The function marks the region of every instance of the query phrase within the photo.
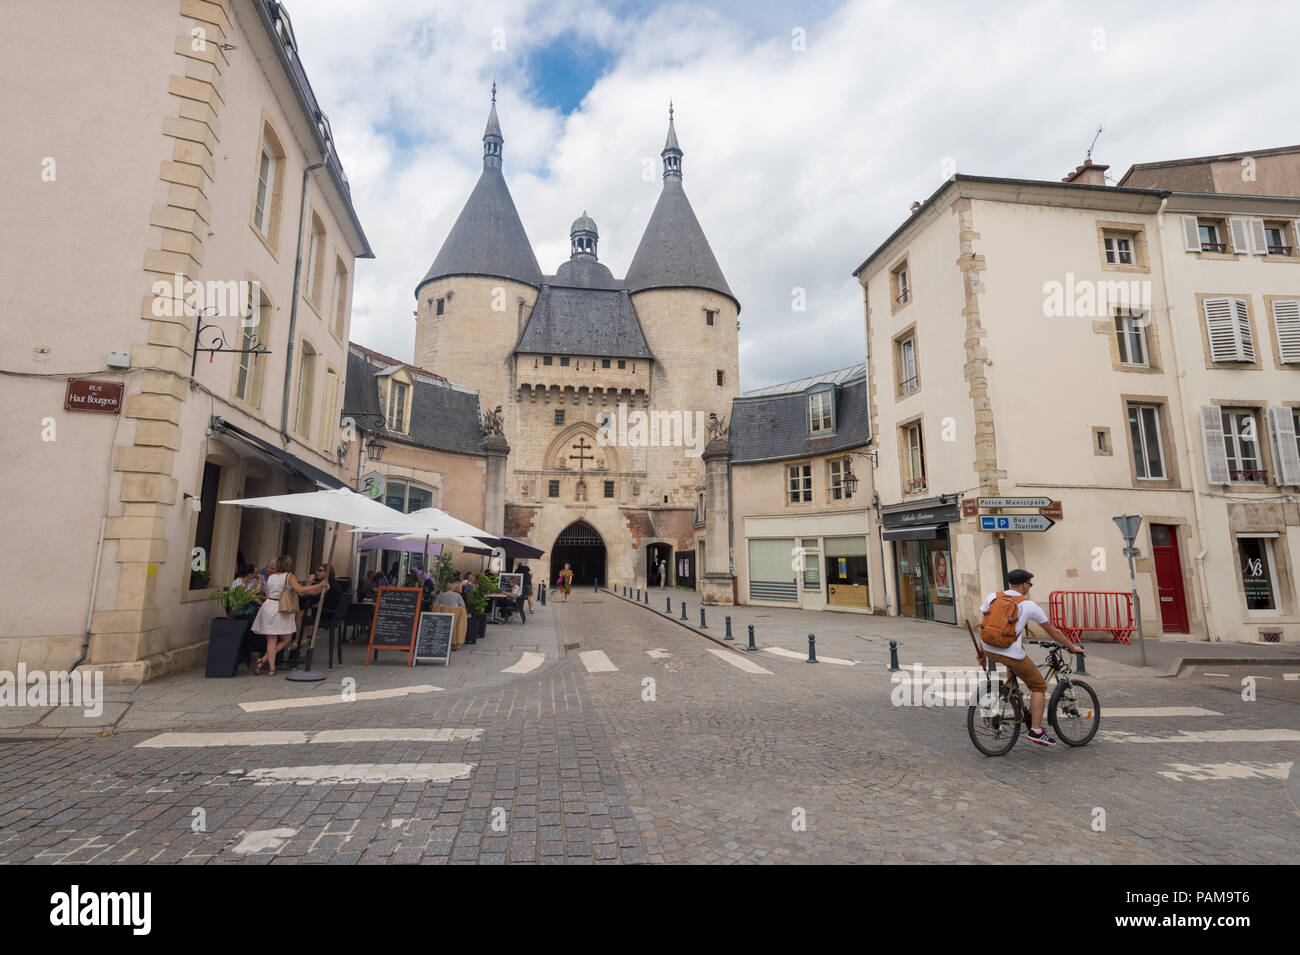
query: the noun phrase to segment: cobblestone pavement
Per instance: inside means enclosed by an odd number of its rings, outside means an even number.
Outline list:
[[[892,679],[880,660],[812,665],[778,654],[735,652],[607,595],[579,594],[553,612],[560,645],[578,644],[556,663],[497,686],[336,706],[241,714],[186,730],[206,735],[124,731],[109,737],[0,742],[0,860],[7,862],[305,863],[924,862],[1291,862],[1300,824],[1292,769],[1300,743],[1295,703],[1262,695],[1254,701],[1196,682],[1098,668],[1091,680],[1103,702],[1103,732],[1085,748],[1018,746],[1006,757],[988,760],[973,749],[965,730],[965,706],[892,706]],[[930,666],[967,662],[935,651]]]

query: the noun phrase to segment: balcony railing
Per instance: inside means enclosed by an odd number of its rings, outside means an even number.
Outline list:
[[[1250,482],[1263,483],[1266,479],[1266,473],[1264,470],[1252,469],[1229,469],[1230,481],[1237,482]]]
[[[1268,255],[1291,256],[1293,247],[1289,245],[1270,245],[1267,247]]]
[[[926,489],[927,483],[925,477],[908,479],[905,486],[907,491],[909,492]]]
[[[1203,252],[1220,253],[1226,253],[1227,249],[1227,243],[1201,242],[1201,249]]]

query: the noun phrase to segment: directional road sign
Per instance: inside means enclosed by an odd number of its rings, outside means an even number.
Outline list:
[[[1026,507],[1046,507],[1052,505],[1052,500],[1047,497],[978,497],[977,502],[979,507],[983,508]]]
[[[1011,514],[1007,515],[980,515],[978,528],[982,531],[1019,533],[1020,532],[1043,532],[1053,526],[1055,522],[1046,516],[1039,514]]]

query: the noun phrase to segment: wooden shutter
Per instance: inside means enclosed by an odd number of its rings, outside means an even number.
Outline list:
[[[1267,407],[1266,412],[1267,425],[1274,464],[1275,482],[1280,485],[1300,486],[1300,449],[1297,445],[1297,440],[1292,417],[1292,409],[1288,407]]]
[[[331,369],[327,370],[320,425],[319,446],[322,451],[330,452],[334,427],[337,421],[335,410],[337,399],[337,393],[338,377],[336,372]]]
[[[1216,362],[1238,361],[1242,359],[1233,310],[1233,299],[1225,298],[1204,299],[1203,304],[1211,361]]]
[[[1264,255],[1268,255],[1268,249],[1267,234],[1265,230],[1264,221],[1258,218],[1250,218],[1249,224],[1253,246],[1253,250],[1255,254]]]
[[[1199,231],[1198,217],[1185,215],[1181,217],[1185,246],[1185,251],[1201,251],[1201,245]]]
[[[264,385],[271,357],[266,354],[254,355],[250,370],[252,381],[248,403],[262,411]],[[263,347],[269,347],[273,309],[269,303],[259,302],[258,311],[259,324],[255,327],[255,335]]]
[[[1272,303],[1273,316],[1279,359],[1283,363],[1300,363],[1300,300],[1279,300]]]
[[[1225,445],[1221,409],[1216,406],[1201,406],[1201,421],[1203,445],[1208,481],[1211,485],[1229,484],[1229,470]]]
[[[1239,360],[1253,363],[1256,360],[1247,300],[1240,298],[1232,298],[1232,302],[1235,315],[1235,326],[1237,331]]]
[[[1295,238],[1293,244],[1295,247],[1293,250],[1294,254],[1300,255],[1300,219],[1292,221],[1293,231]]]
[[[1243,217],[1231,217],[1228,221],[1233,250],[1236,253],[1250,253],[1246,221]]]

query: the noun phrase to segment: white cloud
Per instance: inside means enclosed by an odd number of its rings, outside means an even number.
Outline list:
[[[749,20],[744,9],[669,4],[617,18],[608,6],[571,2],[354,4],[337,0],[291,6],[307,73],[331,121],[377,261],[359,265],[352,337],[381,351],[409,359],[413,350],[413,288],[428,268],[478,176],[489,82],[497,76],[507,179],[543,270],[551,273],[568,254],[567,226],[585,208],[601,227],[601,258],[619,275],[625,271],[660,189],[658,171],[669,97],[676,103],[686,190],[742,309],[742,385],[751,388],[853,363],[864,352],[861,293],[850,273],[939,183],[945,156],[964,173],[1057,180],[1081,161],[1099,122],[1106,127],[1094,157],[1118,176],[1133,163],[1287,144],[1295,138],[1290,45],[1300,15],[1283,5],[991,4],[856,2],[820,13],[764,7]],[[530,52],[568,33],[578,45],[597,43],[613,54],[611,67],[569,117],[537,104],[542,78],[523,72]],[[807,289],[808,312],[791,312],[791,288]],[[790,30],[806,29],[806,52],[791,50]],[[505,52],[493,50],[494,29],[504,30]],[[641,179],[645,157],[653,159],[654,181]]]

